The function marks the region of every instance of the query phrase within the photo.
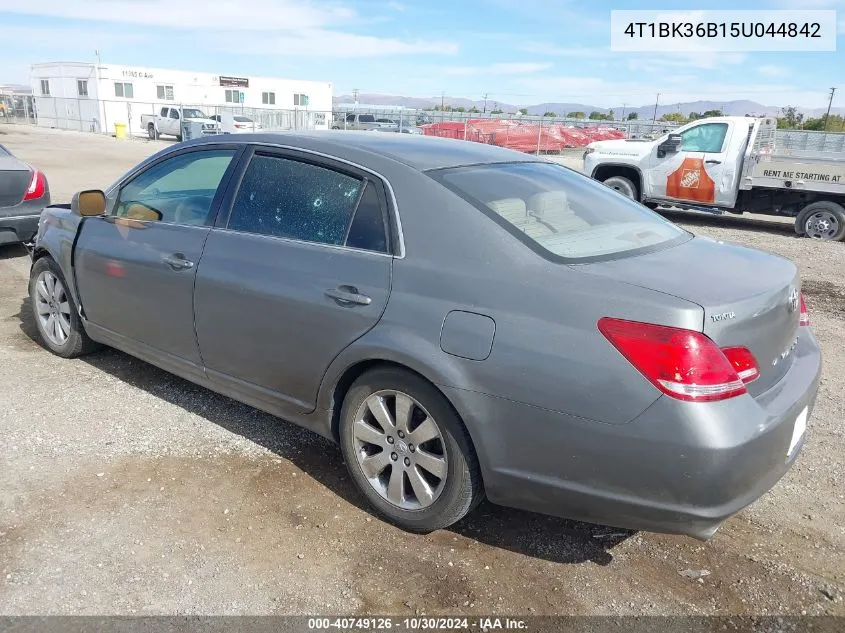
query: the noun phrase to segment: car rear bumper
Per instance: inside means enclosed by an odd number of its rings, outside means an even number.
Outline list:
[[[5,244],[27,242],[31,240],[37,233],[40,215],[40,207],[37,212],[26,214],[6,216],[0,216],[0,244]]]
[[[711,538],[721,523],[764,494],[787,472],[803,446],[803,437],[787,456],[797,416],[806,408],[811,412],[815,401],[821,366],[820,350],[809,328],[802,328],[790,371],[773,387],[756,398],[746,395],[715,403],[688,403],[663,396],[633,421],[626,424],[604,424],[479,393],[449,388],[444,389],[468,425],[479,456],[487,497],[495,503],[585,521],[632,529],[684,534],[704,540]]]

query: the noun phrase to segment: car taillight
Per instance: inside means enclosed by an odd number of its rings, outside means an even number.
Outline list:
[[[808,310],[802,292],[800,295],[800,309],[799,326],[810,326],[810,318]]]
[[[605,317],[598,321],[598,329],[636,369],[662,392],[677,399],[697,402],[723,400],[746,393],[746,387],[737,370],[723,351],[709,338],[700,332],[678,328]]]
[[[760,375],[759,367],[756,360],[751,351],[744,347],[728,347],[721,350],[737,373],[738,377],[746,384],[756,380]]]
[[[23,201],[26,201],[40,198],[44,193],[46,186],[46,179],[43,173],[39,170],[33,167],[31,167],[32,173],[30,183],[24,196]]]

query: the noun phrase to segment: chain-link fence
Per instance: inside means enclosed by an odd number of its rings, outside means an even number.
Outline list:
[[[36,124],[36,118],[34,106],[34,98],[30,95],[6,94],[0,94],[0,123]]]
[[[128,136],[148,136],[148,125],[163,108],[196,109],[210,117],[222,118],[225,113],[234,116],[234,132],[330,129],[369,129],[374,125],[360,125],[350,114],[358,115],[357,119],[400,130],[422,127],[434,135],[479,142],[500,144],[531,153],[556,153],[597,140],[613,138],[642,139],[656,138],[678,127],[678,123],[641,120],[595,120],[568,117],[525,115],[517,113],[439,111],[398,108],[376,109],[340,107],[332,111],[316,111],[305,108],[287,109],[245,107],[239,104],[211,105],[206,104],[146,103],[129,100],[105,100],[0,94],[0,123],[24,124],[97,133],[115,134],[115,124],[125,125]],[[782,129],[775,133],[775,151],[845,154],[845,133],[802,130]]]

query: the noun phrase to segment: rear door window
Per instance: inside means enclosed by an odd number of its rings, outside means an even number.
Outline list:
[[[639,203],[630,200],[587,177],[555,164],[539,162],[520,162],[479,165],[428,171],[430,176],[481,210],[542,255],[577,262],[635,252],[690,238],[689,234]]]
[[[237,231],[331,245],[341,245],[380,252],[387,252],[387,241],[382,208],[374,184],[366,180],[319,165],[274,155],[255,154],[245,171],[233,204],[227,228]]]

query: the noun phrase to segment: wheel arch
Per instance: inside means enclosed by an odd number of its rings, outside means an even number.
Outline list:
[[[443,397],[456,414],[466,431],[477,457],[484,463],[483,455],[479,455],[478,429],[474,430],[459,406],[442,387],[458,387],[470,384],[470,379],[459,358],[450,356],[441,350],[438,341],[430,341],[406,331],[391,331],[375,329],[348,347],[333,361],[323,378],[317,397],[317,409],[326,413],[327,436],[338,442],[340,417],[343,401],[351,385],[365,372],[381,367],[400,369],[414,374],[432,385]]]
[[[618,163],[605,163],[595,167],[591,175],[592,178],[601,182],[613,176],[618,176],[627,178],[635,184],[640,199],[643,199],[643,178],[641,170],[637,167],[628,164]]]

